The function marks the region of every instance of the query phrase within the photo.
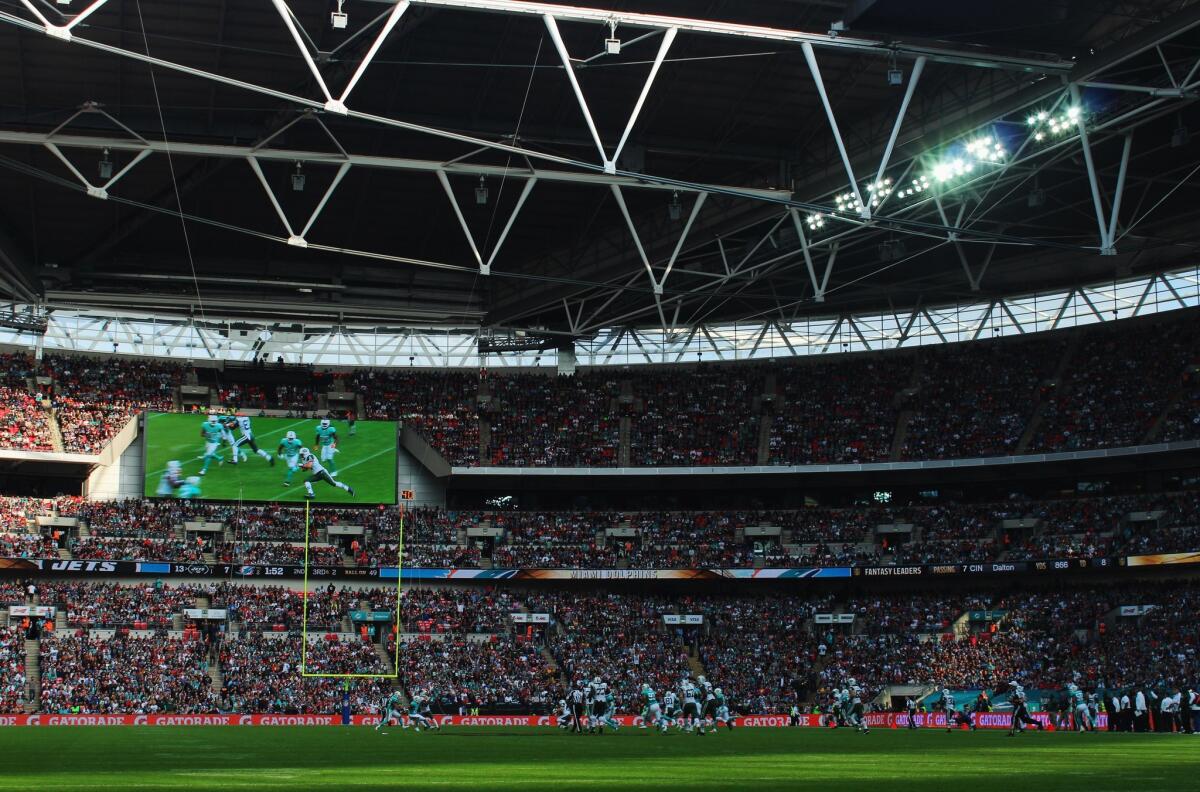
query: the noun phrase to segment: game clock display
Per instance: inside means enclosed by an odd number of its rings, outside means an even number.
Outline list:
[[[248,413],[175,414],[146,413],[144,423],[145,465],[144,494],[148,497],[205,500],[239,500],[281,502],[303,502],[364,505],[397,503],[397,424],[389,421],[348,421],[344,419],[257,417]]]

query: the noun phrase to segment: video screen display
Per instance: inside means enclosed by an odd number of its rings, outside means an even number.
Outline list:
[[[146,497],[210,500],[239,500],[366,505],[396,503],[397,463],[397,423],[388,421],[349,421],[342,419],[261,418],[248,414],[192,414],[146,413],[144,426],[145,458],[144,493]]]

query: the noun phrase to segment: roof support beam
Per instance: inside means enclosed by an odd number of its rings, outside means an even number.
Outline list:
[[[563,65],[567,77],[583,115],[586,124],[599,152],[604,173],[615,174],[617,161],[626,144],[651,88],[669,49],[673,43],[678,32],[677,28],[667,28],[649,72],[614,153],[610,159],[603,143],[576,75],[569,53],[563,40],[554,15],[544,14],[543,19],[552,41]]]
[[[451,162],[321,151],[267,148],[262,145],[246,146],[192,143],[179,141],[132,140],[127,138],[90,135],[43,134],[0,129],[0,143],[39,145],[52,141],[61,147],[85,149],[161,153],[169,152],[172,156],[243,159],[251,155],[260,161],[270,160],[335,165],[347,162],[354,166],[369,169],[437,173],[440,169],[450,175],[459,174],[502,178],[514,176],[535,177],[541,181],[579,184],[616,185],[625,187],[687,193],[736,191],[755,198],[778,199],[783,195],[780,190],[734,187],[711,184],[680,186],[643,181],[632,177],[591,172],[578,172],[559,169],[526,168],[516,169],[510,166]],[[333,137],[334,145],[341,149],[340,143]]]
[[[885,148],[876,177],[877,184],[882,181],[911,100],[925,65],[927,59],[923,56],[917,58],[903,98],[890,136]]]
[[[808,42],[803,42],[802,48],[820,98],[829,122],[833,136],[847,174],[852,191],[858,203],[860,215],[865,219],[870,219],[870,207],[863,201],[853,169],[825,87],[812,45]]]
[[[825,33],[812,33],[795,30],[709,20],[516,0],[411,0],[413,4],[528,16],[552,16],[558,20],[607,25],[611,23],[636,28],[661,29],[676,28],[683,32],[816,46],[825,48],[878,53],[881,57],[898,56],[915,58],[923,55],[934,61],[968,65],[978,68],[1009,69],[1034,73],[1065,73],[1071,69],[1071,62],[1060,59],[1041,59],[999,55],[983,55],[975,51],[948,47],[928,46]],[[370,0],[374,2],[390,3],[395,0]]]

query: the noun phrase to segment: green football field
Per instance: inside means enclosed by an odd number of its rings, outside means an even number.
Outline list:
[[[640,790],[929,790],[1003,791],[1170,792],[1196,788],[1200,762],[1200,736],[1166,735],[1044,733],[1008,738],[1005,732],[875,731],[868,735],[810,729],[756,728],[704,737],[626,729],[615,735],[571,735],[552,728],[446,728],[441,733],[375,732],[369,727],[15,727],[0,731],[0,790],[217,789],[321,790],[359,789],[538,790],[601,789]]]
[[[359,504],[396,503],[397,459],[397,425],[388,421],[357,421],[354,436],[345,421],[335,420],[339,449],[333,467],[339,480],[354,488],[355,496],[323,482],[314,482],[315,503]],[[225,461],[223,465],[212,464],[200,483],[203,499],[301,502],[305,500],[303,483],[308,474],[301,470],[294,474],[290,485],[285,484],[287,469],[283,460],[276,460],[274,467],[244,446],[248,459],[235,465],[230,463],[232,449],[223,443],[219,451]],[[204,446],[199,431],[205,416],[190,414],[147,413],[145,421],[145,496],[155,497],[158,484],[170,460],[180,460],[184,477],[197,476],[202,467]],[[314,434],[319,419],[251,417],[255,440],[260,448],[274,454],[287,431],[295,431],[299,440],[317,453]]]

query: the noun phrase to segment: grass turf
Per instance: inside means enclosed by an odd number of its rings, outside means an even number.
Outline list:
[[[339,480],[355,488],[355,496],[323,482],[314,483],[315,503],[359,504],[396,503],[397,459],[397,428],[393,421],[358,421],[353,437],[346,421],[333,421],[338,433],[338,453],[334,458]],[[290,487],[284,485],[287,468],[281,459],[273,467],[244,445],[248,460],[238,464],[212,464],[200,483],[203,499],[301,502],[305,500],[303,483],[309,474],[299,470],[293,476]],[[205,417],[199,415],[151,413],[146,416],[145,496],[155,497],[158,484],[169,460],[181,460],[184,477],[198,475],[203,463],[203,442],[200,437],[200,426]],[[287,431],[295,431],[302,443],[312,443],[318,420],[313,419],[251,417],[258,447],[273,454]],[[232,456],[229,446],[223,444],[219,452],[227,460]]]
[[[755,728],[701,738],[673,732],[667,736],[631,728],[603,736],[571,735],[552,728],[449,728],[439,733],[413,733],[394,728],[382,735],[367,727],[16,727],[0,731],[0,755],[4,756],[0,790],[143,789],[383,790],[400,787],[485,790],[570,789],[798,790],[861,789],[915,790],[970,788],[971,792],[1085,790],[1089,792],[1152,792],[1193,788],[1200,768],[1200,736],[1166,735],[1043,733],[1010,738],[1002,731],[965,732],[877,730],[866,736],[843,730]]]

